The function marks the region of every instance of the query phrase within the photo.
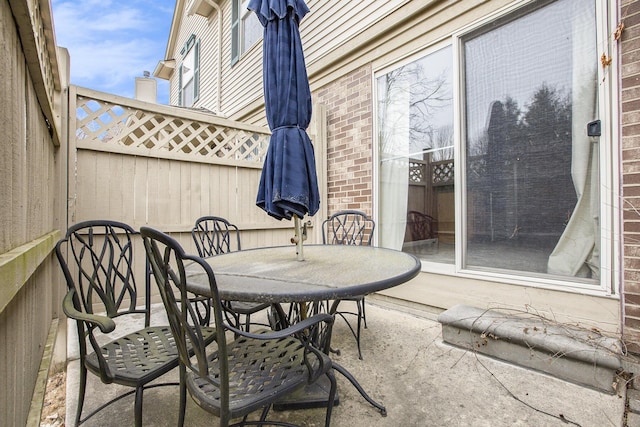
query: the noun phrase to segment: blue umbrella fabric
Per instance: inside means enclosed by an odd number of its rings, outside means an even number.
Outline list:
[[[318,210],[320,204],[313,146],[306,131],[311,119],[311,96],[299,29],[299,23],[309,9],[303,0],[251,0],[247,9],[254,11],[264,28],[263,51],[263,79],[266,115],[272,133],[262,172],[256,204],[274,218],[290,220],[295,215],[301,219],[305,214],[314,215]]]

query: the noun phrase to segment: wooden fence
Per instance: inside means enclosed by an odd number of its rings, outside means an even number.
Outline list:
[[[0,132],[2,139],[0,146],[0,390],[0,426],[22,426],[39,421],[39,404],[32,404],[32,398],[44,388],[52,342],[56,332],[62,294],[58,279],[58,267],[51,251],[59,236],[62,212],[58,190],[61,178],[60,135],[59,121],[53,113],[55,104],[59,99],[60,80],[58,75],[56,47],[47,35],[51,33],[52,24],[47,2],[13,0],[0,3],[0,43],[3,53],[0,57],[0,100]]]

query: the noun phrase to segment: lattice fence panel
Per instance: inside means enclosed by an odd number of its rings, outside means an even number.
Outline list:
[[[425,181],[427,164],[423,162],[410,161],[409,166],[409,178],[410,182],[415,183],[424,183]]]
[[[454,181],[454,162],[451,160],[441,162],[434,162],[432,170],[432,181],[434,186],[443,185],[452,185]]]
[[[121,104],[117,104],[96,98],[78,95],[76,101],[76,139],[91,143],[111,144],[134,148],[142,148],[153,151],[175,153],[209,159],[243,161],[262,164],[269,142],[269,134],[218,123],[201,121],[133,107]]]

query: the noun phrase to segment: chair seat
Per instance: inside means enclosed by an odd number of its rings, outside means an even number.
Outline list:
[[[179,362],[178,352],[173,335],[169,326],[158,326],[145,328],[116,339],[100,347],[115,383],[134,387],[138,385],[145,384],[178,366]],[[97,356],[94,352],[85,357],[85,367],[100,377],[100,369]],[[202,328],[205,343],[213,341],[215,334],[215,328]]]
[[[291,337],[274,340],[259,340],[242,337],[228,344],[228,353],[230,392],[230,410],[233,418],[244,416],[273,402],[275,396],[283,396],[300,387],[311,382],[309,371],[304,361],[304,347],[300,341]],[[215,415],[220,415],[220,388],[191,371],[187,376],[187,385],[193,398],[203,407]],[[319,353],[324,362],[320,364],[314,353],[308,356],[308,360],[311,364],[314,381],[319,375],[326,374],[331,368],[331,360],[323,353]],[[218,352],[209,355],[210,375],[217,378],[219,370],[218,365]]]
[[[256,313],[271,306],[269,303],[259,303],[240,301],[229,301],[231,310],[236,313],[244,315]]]

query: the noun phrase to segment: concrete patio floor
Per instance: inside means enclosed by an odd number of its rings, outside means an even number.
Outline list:
[[[345,378],[337,373],[340,403],[334,408],[331,425],[339,427],[412,426],[489,426],[572,426],[595,427],[640,425],[640,418],[634,414],[625,420],[625,389],[617,395],[610,395],[444,344],[441,337],[441,325],[435,320],[405,313],[368,298],[367,312],[368,326],[362,333],[363,360],[358,359],[355,342],[343,320],[338,318],[334,328],[333,347],[341,349],[341,355],[332,355],[333,359],[353,373],[371,397],[386,406],[388,415],[384,417],[363,399]],[[177,423],[178,387],[171,386],[151,389],[144,392],[143,422],[145,426],[172,426]],[[108,407],[84,423],[85,426],[116,427],[133,425],[133,394]],[[128,389],[119,386],[102,384],[96,376],[89,375],[84,413]],[[325,409],[313,409],[277,412],[272,411],[269,417],[310,427],[324,425]],[[78,360],[73,358],[74,350],[70,350],[67,372],[67,392],[66,425],[72,427],[77,405],[78,375]],[[199,407],[188,397],[185,426],[217,426],[217,419]],[[167,376],[177,381],[177,369]]]

